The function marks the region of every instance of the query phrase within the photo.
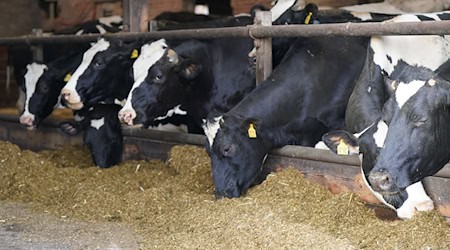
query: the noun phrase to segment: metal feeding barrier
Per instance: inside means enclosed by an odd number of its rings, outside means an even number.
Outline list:
[[[100,37],[112,37],[121,39],[125,41],[132,41],[137,39],[150,40],[162,38],[171,39],[187,39],[191,38],[202,39],[252,37],[255,41],[256,52],[256,74],[257,82],[261,82],[268,77],[272,69],[271,37],[342,36],[403,35],[439,35],[450,34],[450,21],[429,22],[375,23],[351,23],[271,26],[271,12],[257,12],[254,25],[242,27],[210,28],[147,32],[137,32],[143,21],[142,10],[148,7],[148,0],[123,0],[124,6],[124,30],[130,32],[111,34],[102,34],[44,36],[0,37],[0,45],[9,45],[18,44],[36,46],[44,44],[65,43],[76,43],[96,41]],[[322,185],[334,192],[352,191],[356,193],[363,199],[372,204],[380,204],[366,187],[362,179],[359,159],[355,156],[337,156],[330,152],[299,146],[286,146],[280,149],[273,150],[265,163],[265,171],[271,171],[290,166],[298,169],[309,179]],[[158,158],[165,159],[171,146],[179,144],[204,145],[206,138],[200,135],[174,133],[148,130],[138,130],[124,129],[124,159],[143,159]],[[81,144],[81,137],[69,137],[59,132],[55,121],[50,120],[44,123],[43,127],[35,131],[30,131],[18,125],[18,116],[9,116],[1,115],[0,120],[0,139],[8,140],[28,149],[58,148],[65,144]],[[441,171],[434,176],[425,178],[425,186],[438,211],[446,217],[450,217],[450,165],[447,164]]]

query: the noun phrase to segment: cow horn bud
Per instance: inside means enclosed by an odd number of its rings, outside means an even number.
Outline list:
[[[178,61],[178,56],[176,52],[174,50],[170,49],[167,52],[167,56],[169,60],[169,62],[174,63],[172,64],[177,64],[179,60]]]

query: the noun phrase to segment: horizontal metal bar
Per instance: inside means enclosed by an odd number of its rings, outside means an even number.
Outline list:
[[[280,25],[267,27],[259,26],[232,27],[218,28],[192,29],[135,33],[94,34],[78,35],[65,35],[38,37],[32,36],[10,37],[0,38],[0,45],[21,44],[32,44],[69,43],[67,42],[75,43],[96,41],[100,37],[114,37],[129,41],[138,39],[149,40],[162,38],[173,39],[190,39],[195,38],[200,39],[249,37],[256,38],[281,37],[337,36],[361,36],[384,35],[441,35],[450,34],[450,21],[429,21],[425,22],[407,22],[395,23],[391,22],[377,23],[349,23],[327,24],[299,25]]]

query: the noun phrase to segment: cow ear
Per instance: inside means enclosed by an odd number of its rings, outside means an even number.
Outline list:
[[[188,59],[189,60],[185,60],[180,64],[179,69],[179,74],[184,78],[188,80],[191,80],[195,78],[201,73],[203,69],[202,65],[197,63],[193,61]]]
[[[307,24],[313,24],[316,17],[318,11],[318,7],[316,4],[310,3],[306,5],[303,11],[304,15],[304,19],[303,19],[302,23]]]
[[[348,132],[343,130],[332,131],[327,133],[322,136],[322,140],[329,149],[335,153],[339,155],[351,155],[359,153],[359,149],[358,140],[355,136]]]

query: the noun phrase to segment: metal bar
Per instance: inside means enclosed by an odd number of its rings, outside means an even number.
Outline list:
[[[269,77],[272,71],[272,38],[270,37],[268,38],[264,38],[254,39],[254,42],[256,50],[256,85],[262,82]],[[271,16],[271,11],[257,11],[255,18],[255,24],[258,26],[262,26],[267,27],[272,25]]]
[[[196,29],[135,33],[121,33],[98,35],[100,34],[72,35],[65,35],[41,37],[28,36],[0,38],[0,45],[21,44],[28,44],[28,45],[41,43],[45,44],[54,43],[66,43],[71,42],[75,43],[95,41],[100,37],[114,37],[129,41],[139,38],[151,40],[160,38],[175,39],[203,39],[224,38],[229,37],[233,38],[242,37],[262,38],[273,37],[290,37],[329,36],[361,36],[384,35],[435,35],[450,34],[450,21],[440,21],[436,22],[430,21],[425,22],[380,23],[350,23],[328,24],[298,25],[282,25],[266,27],[258,27],[254,26]]]

